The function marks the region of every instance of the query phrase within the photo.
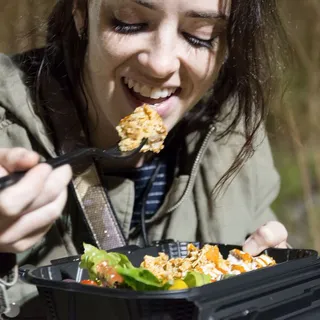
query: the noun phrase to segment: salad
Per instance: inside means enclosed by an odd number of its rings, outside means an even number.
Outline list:
[[[126,255],[113,252],[107,252],[85,243],[84,246],[84,253],[81,257],[80,267],[87,270],[89,274],[89,279],[83,280],[80,283],[112,288],[125,288],[140,291],[169,290],[178,290],[196,287],[218,281],[247,272],[269,266],[275,265],[276,261],[271,257],[265,254],[254,257],[249,254],[235,248],[229,252],[227,259],[224,259],[219,250],[218,246],[206,244],[200,249],[196,248],[193,244],[188,244],[188,252],[185,258],[170,258],[165,253],[161,253],[156,257],[146,255],[139,268],[134,267]]]

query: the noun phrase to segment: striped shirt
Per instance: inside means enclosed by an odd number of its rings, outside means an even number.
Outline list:
[[[146,163],[141,167],[137,168],[124,169],[118,172],[117,175],[131,180],[134,182],[135,192],[135,199],[133,211],[133,215],[131,223],[131,227],[134,227],[140,224],[142,211],[144,194],[148,188],[148,184],[156,169],[159,166],[157,174],[146,199],[145,208],[145,220],[150,219],[155,214],[162,204],[173,176],[172,167],[167,161],[167,158],[155,158],[151,161]]]

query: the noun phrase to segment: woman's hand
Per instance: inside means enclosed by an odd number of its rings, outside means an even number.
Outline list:
[[[287,248],[287,241],[288,233],[284,225],[279,222],[275,221],[271,221],[262,226],[253,233],[245,242],[243,246],[243,250],[253,255],[256,255],[260,253],[264,250],[271,247],[282,248]]]
[[[53,170],[48,164],[38,164],[39,160],[39,155],[34,152],[20,148],[6,149],[2,148],[0,151],[0,177],[4,176],[11,172],[30,169],[30,171],[16,184],[5,189],[0,192],[0,252],[22,252],[31,247],[41,239],[60,215],[65,205],[67,197],[67,186],[71,179],[72,173],[70,166],[63,166]]]

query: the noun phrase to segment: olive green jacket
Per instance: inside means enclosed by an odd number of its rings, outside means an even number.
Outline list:
[[[244,142],[242,133],[234,132],[227,137],[219,140],[215,139],[219,131],[224,129],[222,125],[218,124],[214,127],[210,127],[206,135],[202,136],[198,133],[191,134],[186,137],[187,146],[184,167],[176,177],[161,207],[149,222],[148,234],[151,241],[166,238],[184,241],[198,240],[234,244],[242,244],[247,235],[268,221],[277,219],[269,207],[279,192],[279,177],[275,169],[267,137],[261,132],[256,143],[256,151],[228,186],[216,198],[211,195],[216,184],[232,163]],[[55,149],[45,126],[34,110],[35,103],[25,82],[25,75],[21,68],[8,56],[0,55],[0,147],[22,147],[40,152],[44,158],[56,156]],[[74,240],[77,234],[79,243],[87,240],[72,221],[60,223],[58,221],[43,240],[30,251],[19,256],[19,264],[31,263],[36,266],[50,264],[51,260],[65,256],[79,254],[81,250]],[[134,185],[132,181],[110,176],[107,183],[108,194],[125,236],[129,238],[134,201]],[[20,314],[22,320],[22,314],[37,318],[30,312],[36,291],[34,287],[20,281],[8,289],[9,300],[25,306]],[[75,215],[85,221],[86,217],[79,209]],[[139,237],[130,239],[131,243],[140,243]],[[81,184],[81,180],[73,182]],[[90,179],[85,184],[90,185]]]

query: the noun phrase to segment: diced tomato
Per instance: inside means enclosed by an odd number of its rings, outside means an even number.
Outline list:
[[[108,284],[113,286],[116,283],[123,283],[124,280],[122,276],[118,274],[114,268],[113,267],[109,267],[108,271],[106,272]]]
[[[99,263],[96,268],[99,279],[101,279],[103,284],[109,287],[113,287],[115,283],[123,283],[124,280],[122,276],[118,274],[114,267],[108,265],[106,261],[102,261],[104,262]]]
[[[79,283],[83,284],[88,285],[93,285],[97,286],[98,285],[95,281],[87,279],[83,280]]]

